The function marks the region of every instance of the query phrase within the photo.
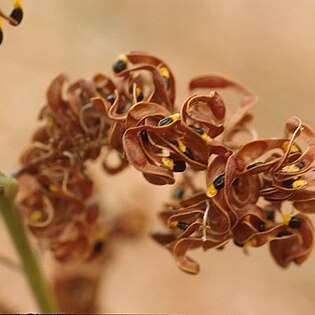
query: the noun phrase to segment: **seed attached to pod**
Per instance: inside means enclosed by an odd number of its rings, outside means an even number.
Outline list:
[[[181,172],[185,171],[186,167],[186,165],[184,161],[178,160],[173,160],[169,158],[165,157],[163,157],[162,160],[163,165],[167,167],[170,170],[174,172]]]
[[[189,125],[190,128],[194,131],[199,134],[204,141],[209,144],[212,140],[211,137],[210,137],[205,133],[203,129],[196,127],[192,125]]]
[[[306,185],[307,183],[307,181],[300,179],[296,180],[292,179],[288,179],[290,180],[287,180],[283,182],[282,183],[282,187],[286,188],[290,188],[295,189],[300,188]]]
[[[268,220],[274,221],[275,217],[275,210],[273,208],[269,207],[263,209],[265,215]]]
[[[34,222],[38,222],[42,221],[43,217],[43,215],[41,211],[39,210],[34,210],[30,215],[29,217],[30,221]]]
[[[296,172],[300,171],[300,169],[304,167],[304,163],[302,160],[301,162],[297,164],[293,164],[285,166],[281,169],[281,171],[289,173],[292,172]]]
[[[176,114],[173,114],[164,118],[163,118],[158,122],[158,126],[163,126],[171,124],[171,123],[176,121],[180,119],[180,114],[178,113],[174,113]]]
[[[207,193],[206,193],[209,198],[211,198],[215,196],[219,190],[223,188],[225,183],[225,178],[224,174],[221,174],[208,186]]]
[[[174,228],[178,228],[182,230],[186,230],[189,226],[191,224],[189,224],[185,222],[177,221],[173,221],[169,223],[169,228],[176,229]]]
[[[193,125],[189,125],[189,126],[192,130],[200,135],[203,135],[204,133],[203,129],[196,127]]]
[[[137,102],[138,102],[142,101],[144,97],[143,94],[142,90],[138,87],[136,89],[136,98]]]
[[[142,141],[144,142],[148,142],[149,140],[148,135],[146,130],[142,130],[140,134],[141,136]]]
[[[260,232],[266,231],[265,230],[265,223],[262,221],[261,220],[258,224],[257,230]]]
[[[296,229],[300,228],[302,221],[299,217],[294,216],[294,217],[291,218],[288,224],[290,228],[294,228]]]
[[[161,67],[160,66],[159,71],[163,79],[166,89],[169,89],[170,85],[170,75],[169,70],[165,67]]]
[[[258,162],[251,164],[246,167],[247,170],[249,170],[257,166],[264,164],[263,162]]]
[[[193,155],[192,153],[180,139],[176,139],[176,140],[170,142],[173,144],[178,147],[180,151],[184,153],[188,158],[193,159]]]
[[[292,143],[289,153],[296,153],[301,152],[300,148],[297,145],[293,144]],[[285,142],[282,147],[283,150],[286,151],[287,151],[289,146],[289,142]]]
[[[115,102],[116,98],[114,94],[110,94],[112,95],[108,95],[106,98],[107,101],[111,104],[113,104]]]
[[[181,187],[177,187],[174,191],[172,195],[173,199],[178,200],[182,200],[184,196],[185,192],[185,190]]]
[[[99,253],[103,251],[105,243],[104,240],[96,240],[96,242],[94,244],[94,253]]]
[[[127,59],[125,55],[121,55],[117,58],[119,59],[114,63],[113,67],[113,71],[116,73],[118,73],[126,69],[127,67]]]
[[[15,23],[14,24],[11,20],[10,23],[10,24],[14,26],[18,26],[22,22],[23,18],[23,11],[21,7],[17,7],[15,8],[14,8],[10,15],[11,18],[15,21],[17,22]]]
[[[285,231],[287,230],[279,232],[276,236],[279,237],[283,237],[292,235],[293,234],[289,231]]]

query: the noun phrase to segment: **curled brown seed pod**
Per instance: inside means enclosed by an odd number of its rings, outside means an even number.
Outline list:
[[[23,167],[16,175],[20,181],[21,189],[18,201],[33,234],[62,261],[80,256],[86,259],[96,256],[102,246],[106,234],[98,219],[98,205],[93,202],[93,183],[86,173],[86,161],[103,157],[103,168],[107,173],[112,174],[119,172],[129,165],[140,171],[147,181],[156,185],[174,184],[177,171],[183,174],[173,193],[172,201],[166,205],[160,216],[167,229],[165,233],[154,233],[153,238],[169,250],[182,270],[194,274],[199,273],[199,264],[187,255],[193,249],[222,248],[230,241],[246,250],[250,247],[259,247],[269,244],[272,256],[279,265],[285,267],[291,262],[302,263],[310,254],[313,243],[313,227],[306,213],[314,213],[315,199],[314,187],[315,143],[315,132],[296,117],[290,118],[286,123],[284,136],[270,139],[256,139],[257,135],[250,126],[253,116],[248,112],[257,99],[253,93],[241,83],[221,75],[213,74],[195,78],[189,83],[190,90],[208,89],[208,94],[194,94],[189,96],[179,108],[175,102],[175,78],[169,66],[159,58],[142,52],[133,52],[119,56],[113,65],[114,79],[100,73],[89,79],[82,79],[69,84],[66,75],[59,75],[51,84],[47,92],[47,103],[39,114],[42,124],[35,132],[31,143],[21,156]],[[236,91],[241,97],[240,105],[229,121],[226,120],[227,107],[220,92],[227,88]],[[204,177],[204,185],[197,185],[194,179],[199,174]],[[245,132],[251,137],[245,144],[238,135]],[[111,154],[119,158],[116,164],[111,163]],[[262,207],[261,200],[267,201],[268,206]],[[103,146],[105,154],[101,156]]]

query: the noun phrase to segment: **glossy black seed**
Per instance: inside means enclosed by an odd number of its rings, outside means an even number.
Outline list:
[[[275,218],[275,212],[273,208],[269,207],[263,209],[265,215],[268,220],[272,220],[272,222]]]
[[[170,124],[173,122],[173,119],[169,117],[166,117],[162,119],[158,122],[158,126],[162,126]]]
[[[247,170],[251,169],[255,167],[263,164],[263,162],[258,162],[254,163],[246,167]]]
[[[21,8],[16,8],[11,12],[10,17],[12,18],[18,23],[16,24],[15,24],[10,21],[10,24],[14,26],[16,26],[20,24],[23,18],[23,12]]]
[[[283,182],[282,183],[282,187],[288,188],[292,188],[292,186],[295,180],[294,179],[291,179],[287,180]]]
[[[193,155],[191,151],[190,151],[187,147],[184,152],[184,153],[188,158],[193,159]]]
[[[183,188],[179,187],[178,187],[174,190],[173,194],[173,198],[176,199],[180,200],[183,199],[185,191]]]
[[[114,94],[110,94],[112,95],[108,95],[106,98],[107,101],[112,104],[115,102],[116,98]]]
[[[95,242],[94,247],[94,253],[99,253],[103,251],[104,247],[105,244],[103,240],[99,240]]]
[[[149,140],[148,135],[146,130],[142,130],[140,134],[141,136],[142,141],[144,142],[148,142]]]
[[[296,229],[300,228],[302,220],[300,218],[296,217],[292,217],[288,224],[290,228],[296,228]]]
[[[168,90],[170,86],[170,81],[169,77],[163,76],[162,76],[166,89]]]
[[[2,43],[3,39],[3,32],[0,28],[0,45]]]
[[[283,232],[279,232],[276,236],[278,237],[282,237],[291,235],[293,234],[289,231],[281,231]]]
[[[181,172],[185,171],[186,167],[186,165],[184,161],[178,160],[179,161],[174,161],[174,165],[173,170],[175,172]]]
[[[184,222],[178,222],[177,225],[178,228],[184,230],[186,230],[189,226],[189,224]]]
[[[262,221],[258,223],[258,227],[257,228],[259,232],[261,232],[265,231],[265,223]]]
[[[116,61],[113,66],[113,71],[116,73],[118,73],[126,69],[127,67],[127,65],[125,61],[120,59]]]
[[[213,183],[215,188],[218,190],[222,189],[224,187],[225,181],[225,177],[223,173],[222,175],[218,176],[214,181]]]
[[[189,125],[190,128],[194,131],[200,135],[203,135],[204,133],[203,129],[196,127],[192,125]]]

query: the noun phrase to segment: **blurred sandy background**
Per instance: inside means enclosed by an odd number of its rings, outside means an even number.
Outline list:
[[[0,49],[0,164],[4,172],[11,173],[18,167],[17,156],[27,142],[34,128],[38,111],[45,100],[45,89],[53,77],[64,71],[73,79],[94,74],[101,71],[110,73],[113,60],[122,52],[133,50],[141,50],[153,53],[165,60],[172,68],[177,78],[178,104],[185,100],[187,81],[193,76],[210,72],[224,73],[247,84],[259,97],[259,102],[254,109],[257,128],[261,136],[281,136],[285,120],[292,115],[297,115],[314,127],[315,123],[314,109],[315,91],[314,85],[315,63],[315,2],[311,0],[276,0],[270,1],[232,0],[168,0],[109,1],[93,0],[24,0],[25,19],[19,28],[4,26],[5,39]],[[240,249],[230,245],[223,251],[198,252],[194,255],[201,262],[201,273],[197,276],[189,276],[178,270],[169,254],[146,237],[142,241],[122,243],[116,251],[115,260],[103,280],[101,295],[102,310],[111,313],[270,314],[314,314],[315,302],[315,252],[302,267],[291,266],[288,270],[282,270],[275,265],[266,248],[250,250],[250,257],[245,257]],[[167,188],[157,188],[145,183],[141,175],[131,170],[113,179],[108,178],[103,174],[98,174],[99,187],[103,187],[108,209],[127,208],[128,200],[135,198],[143,200],[143,206],[152,216],[152,230],[158,221],[154,216],[167,196]],[[11,271],[0,265],[0,300],[4,300],[20,312],[36,312],[36,308],[22,276]],[[0,235],[1,243],[0,252],[14,258],[16,257],[1,223]],[[1,0],[1,9],[9,8],[10,1]],[[119,190],[122,181],[126,184],[126,190]]]

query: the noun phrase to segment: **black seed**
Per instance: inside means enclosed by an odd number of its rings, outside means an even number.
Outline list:
[[[106,98],[109,103],[113,104],[115,102],[116,98],[114,94],[110,94],[112,95],[108,95]]]
[[[192,125],[189,125],[190,128],[194,131],[200,135],[203,135],[204,133],[203,129],[196,127]]]
[[[169,117],[166,117],[162,119],[158,122],[158,126],[162,126],[170,124],[173,122],[173,119]]]
[[[193,155],[191,151],[187,148],[186,149],[184,152],[184,153],[188,158],[193,159]]]
[[[222,189],[224,187],[225,181],[225,177],[223,173],[222,175],[218,176],[214,181],[213,183],[215,188],[218,190]]]
[[[262,220],[260,223],[259,221],[258,227],[258,231],[261,232],[265,231],[265,224]]]
[[[171,140],[170,143],[176,146],[177,148],[178,146],[178,142],[175,140]]]
[[[181,172],[185,171],[186,167],[186,165],[184,161],[178,160],[179,161],[174,161],[174,165],[173,170],[175,172]]]
[[[282,187],[288,188],[292,188],[292,186],[295,180],[294,179],[291,179],[287,180],[283,182],[282,183]]]
[[[273,208],[269,207],[263,209],[265,215],[268,220],[272,220],[272,222],[275,218],[275,212]]]
[[[301,221],[302,222],[300,218],[296,217],[292,217],[288,224],[290,228],[294,228],[298,229],[301,225]]]
[[[282,237],[291,235],[293,234],[289,231],[281,231],[283,232],[279,232],[276,236],[278,237]]]
[[[170,81],[169,77],[163,76],[162,76],[166,89],[168,90],[170,86]]]
[[[300,169],[302,169],[305,165],[306,164],[302,161],[301,161],[297,164],[295,165]]]
[[[189,226],[189,224],[184,222],[178,222],[177,225],[178,228],[184,230],[186,230]]]
[[[16,8],[11,12],[10,17],[12,18],[18,23],[16,24],[15,24],[10,21],[10,24],[14,26],[16,26],[20,24],[23,18],[23,12],[21,8]]]
[[[239,183],[239,178],[235,178],[237,179],[234,179],[233,184],[234,185],[238,185]]]
[[[144,97],[142,91],[138,94],[137,98],[137,102],[138,102],[142,101]]]
[[[263,162],[258,162],[254,163],[246,167],[247,170],[251,169],[255,167],[263,164]]]
[[[245,245],[237,243],[236,240],[233,240],[233,242],[236,246],[241,247],[243,247]]]
[[[113,66],[113,71],[116,73],[118,73],[126,69],[127,67],[127,65],[125,61],[120,59],[116,61]]]
[[[173,198],[175,199],[179,199],[179,200],[183,199],[185,191],[183,188],[179,187],[178,187],[174,190],[173,194]]]
[[[0,30],[0,45],[2,43],[3,39],[3,32],[1,28]]]
[[[142,130],[140,134],[141,134],[141,138],[143,141],[144,142],[148,142],[149,138],[148,137],[147,131],[146,130]]]
[[[94,253],[99,253],[103,251],[104,247],[105,244],[103,240],[99,240],[95,242],[94,247]]]

